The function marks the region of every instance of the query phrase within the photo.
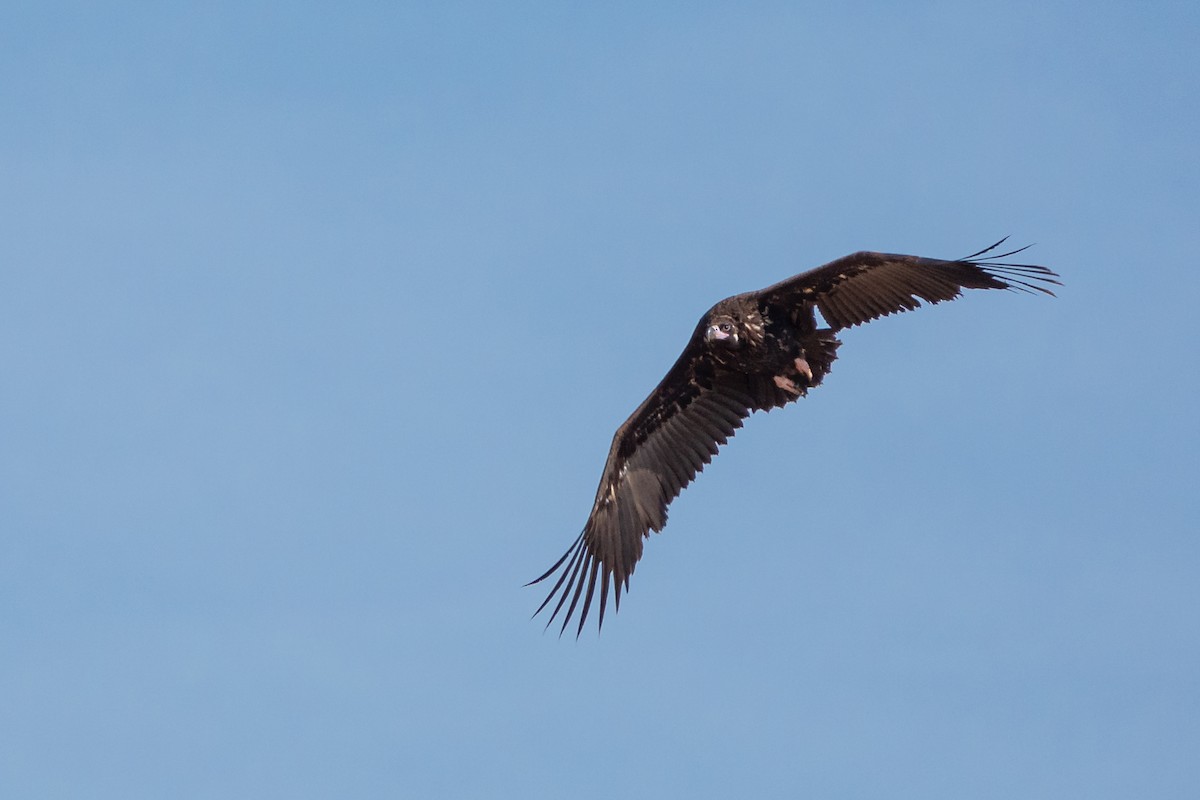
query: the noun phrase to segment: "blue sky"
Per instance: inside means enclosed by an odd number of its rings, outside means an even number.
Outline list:
[[[1196,240],[1200,210],[1198,9],[1193,3],[801,4],[196,4],[7,3],[0,17],[0,611],[0,795],[43,798],[572,797],[1185,797],[1200,788],[1200,463]],[[588,512],[613,430],[658,381],[710,304],[862,248],[961,257],[1007,234],[1066,281],[1058,299],[985,292],[847,332],[835,372],[809,399],[751,421],[678,502],[603,634],[559,639],[529,619],[542,591],[523,588],[573,541]]]

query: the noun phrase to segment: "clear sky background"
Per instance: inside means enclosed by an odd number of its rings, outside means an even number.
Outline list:
[[[1197,257],[1200,226],[1200,7],[1194,3],[1065,3],[155,4],[15,2],[0,13],[0,795],[12,798],[647,797],[1184,798],[1200,793],[1200,376]],[[613,430],[660,379],[709,305],[859,249],[961,257],[1007,234],[1066,281],[1057,299],[985,291],[848,332],[833,374],[810,398],[749,423],[673,507],[667,532],[651,539],[620,613],[575,641],[528,619],[543,591],[522,586],[566,550],[586,518]]]

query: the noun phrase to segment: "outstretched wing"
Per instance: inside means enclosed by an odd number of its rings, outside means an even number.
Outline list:
[[[886,315],[918,308],[923,300],[931,304],[957,298],[963,289],[1007,289],[1054,294],[1045,284],[1061,285],[1055,273],[1041,266],[1002,261],[1026,248],[986,257],[1003,243],[1004,239],[964,259],[950,261],[907,255],[866,252],[852,254],[769,287],[757,293],[764,304],[779,307],[798,308],[805,304],[815,305],[834,331],[862,324]]]
[[[686,348],[660,384],[618,430],[614,436],[592,510],[582,532],[565,554],[531,585],[560,574],[535,616],[557,598],[547,626],[565,609],[560,632],[564,632],[581,600],[577,636],[582,630],[599,583],[599,623],[602,627],[610,586],[615,590],[616,608],[642,553],[644,537],[666,526],[668,504],[691,482],[752,411],[773,408],[794,399],[770,380],[722,371],[711,361],[702,343],[703,327],[699,327]]]
[[[666,525],[668,504],[691,482],[753,410],[768,410],[796,399],[769,377],[726,370],[714,363],[703,344],[703,323],[667,375],[615,434],[592,510],[580,536],[560,559],[531,585],[559,575],[535,615],[555,601],[547,627],[563,612],[561,634],[579,608],[577,635],[581,633],[599,584],[599,622],[602,627],[610,586],[614,587],[616,607],[642,553],[643,539]],[[1021,290],[1054,294],[1045,284],[1059,285],[1056,274],[1045,267],[1003,261],[1022,250],[985,257],[1005,240],[963,259],[948,261],[914,256],[865,252],[853,254],[743,297],[761,307],[782,311],[801,330],[823,335],[891,314],[958,297],[964,288]],[[818,308],[832,331],[815,331],[811,309]]]

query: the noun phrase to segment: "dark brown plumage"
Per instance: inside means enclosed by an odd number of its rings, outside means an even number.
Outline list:
[[[1042,284],[1060,284],[1055,273],[1045,267],[1001,261],[1025,248],[985,258],[1003,241],[970,256],[952,261],[870,252],[855,253],[758,291],[733,296],[717,303],[701,319],[681,355],[657,387],[615,433],[591,513],[582,532],[565,554],[531,585],[562,571],[535,615],[557,598],[547,626],[565,609],[560,633],[565,630],[581,601],[577,634],[582,631],[599,583],[599,623],[602,627],[611,583],[618,611],[621,594],[642,555],[643,539],[666,526],[668,506],[752,412],[784,406],[820,384],[836,358],[840,343],[834,333],[883,316],[958,297],[962,289],[1011,289],[1054,294]],[[817,311],[829,327],[817,327]]]

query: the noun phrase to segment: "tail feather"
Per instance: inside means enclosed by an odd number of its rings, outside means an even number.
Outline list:
[[[805,358],[813,374],[808,388],[819,386],[826,374],[830,372],[833,363],[837,357],[837,350],[841,343],[832,329],[818,329],[804,344],[804,352]]]

